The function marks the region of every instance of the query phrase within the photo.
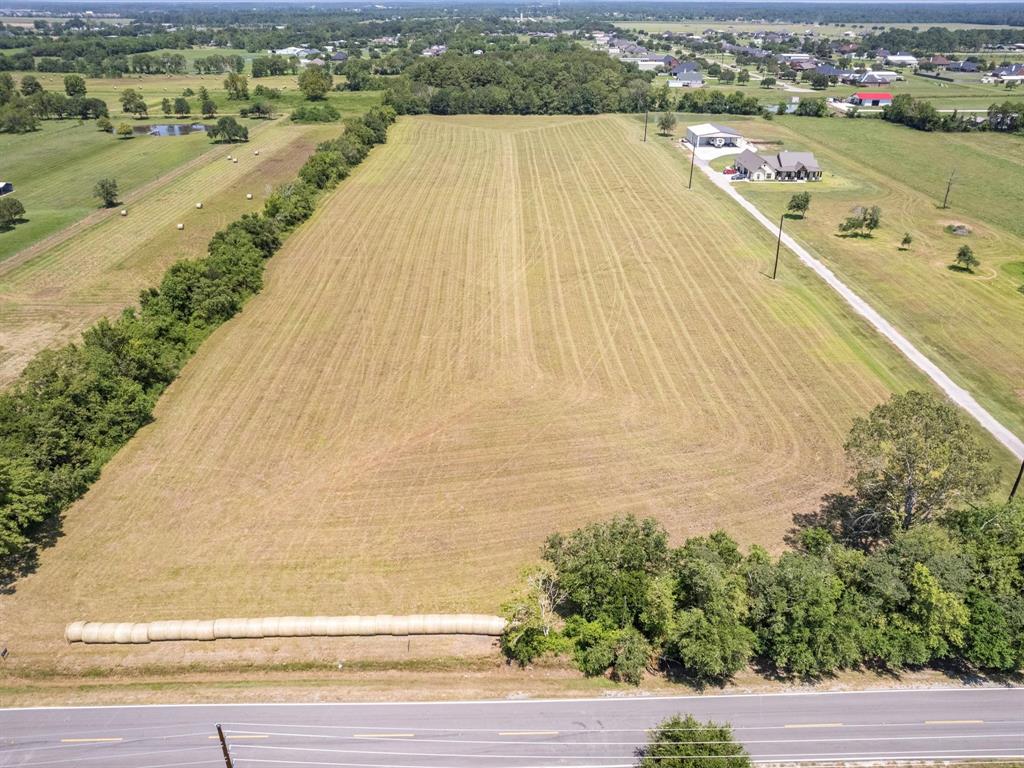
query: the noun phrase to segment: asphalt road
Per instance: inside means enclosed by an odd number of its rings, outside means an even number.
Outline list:
[[[959,758],[1024,759],[1024,688],[944,689],[794,694],[611,698],[574,700],[370,704],[283,704],[11,709],[0,711],[0,766],[167,768],[174,766],[225,766],[214,725],[223,723],[235,766],[335,766],[388,768],[538,768],[545,766],[612,768],[635,765],[635,749],[647,739],[646,730],[671,713],[691,713],[700,718],[729,722],[754,759],[765,762],[955,760]]]

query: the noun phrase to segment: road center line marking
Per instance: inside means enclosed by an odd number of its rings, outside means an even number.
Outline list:
[[[545,735],[559,735],[559,731],[555,731],[522,731],[500,732],[497,734],[500,736],[522,736]]]
[[[121,737],[111,737],[107,738],[69,738],[61,739],[61,743],[103,743],[120,742],[124,739]]]
[[[413,738],[417,734],[411,733],[374,733],[372,734],[354,734],[352,738],[359,739],[382,739],[405,738]]]
[[[798,728],[820,728],[841,727],[844,723],[835,722],[830,723],[811,723],[789,724],[784,725],[784,728],[789,728],[793,729]]]
[[[924,721],[924,725],[945,725],[968,724],[984,724],[983,720],[976,719],[974,720],[932,720]]]

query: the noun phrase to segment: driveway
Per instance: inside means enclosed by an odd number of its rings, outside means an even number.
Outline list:
[[[1024,460],[1024,441],[995,418],[965,389],[957,384],[943,371],[917,348],[885,318],[842,281],[836,274],[791,237],[783,231],[780,241],[802,262],[819,276],[832,288],[861,316],[900,350],[906,358],[927,375],[950,399],[977,421],[1019,460]],[[709,179],[733,199],[767,230],[774,235],[778,232],[779,222],[766,217],[731,185],[729,177],[712,169],[701,155],[702,150],[697,153],[696,163]]]

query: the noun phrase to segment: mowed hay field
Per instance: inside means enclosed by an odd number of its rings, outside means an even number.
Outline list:
[[[0,620],[12,670],[31,664],[68,669],[98,664],[200,663],[226,658],[295,659],[311,647],[299,642],[66,646],[61,637],[66,621],[367,612],[495,611],[549,533],[625,513],[658,516],[676,537],[723,528],[741,540],[780,548],[793,513],[808,510],[845,479],[841,445],[851,421],[897,389],[925,385],[909,366],[848,312],[824,287],[785,257],[778,282],[765,278],[775,245],[702,178],[686,193],[687,158],[664,142],[643,144],[635,118],[603,116],[590,118],[406,118],[270,262],[265,290],[211,337],[158,404],[155,420],[108,464],[96,485],[66,516],[63,536],[11,596],[0,596]]]
[[[823,182],[803,185],[742,183],[736,187],[770,217],[780,216],[794,191],[809,191],[813,198],[807,218],[787,221],[786,231],[806,245],[1017,435],[1024,436],[1024,295],[1018,290],[1024,283],[1024,138],[993,133],[931,134],[876,120],[786,118],[777,121],[733,120],[728,122],[767,150],[813,150],[826,173]],[[869,238],[838,237],[837,225],[858,205],[880,205],[883,225]],[[949,270],[959,247],[969,244],[982,265],[971,274]],[[950,224],[965,224],[972,230],[967,237],[945,231]],[[940,208],[948,179],[956,171],[947,209]],[[900,250],[900,242],[908,231],[914,240],[909,249]]]
[[[191,162],[169,172],[126,198],[127,217],[119,216],[120,207],[98,211],[52,237],[0,263],[0,387],[8,385],[40,349],[77,338],[79,333],[102,316],[116,316],[126,307],[135,304],[140,290],[157,284],[166,268],[177,260],[204,255],[210,236],[246,212],[260,210],[275,185],[294,180],[299,168],[320,141],[340,134],[340,125],[299,126],[280,120],[254,125],[249,143],[235,146],[214,145],[202,137],[204,153]],[[134,138],[129,144],[176,142],[190,137]],[[240,158],[237,164],[226,159],[229,154]],[[186,224],[183,232],[176,229],[177,223]]]

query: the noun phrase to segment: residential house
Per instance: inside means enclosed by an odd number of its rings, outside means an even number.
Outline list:
[[[345,63],[349,57],[349,54],[343,51],[336,51],[331,57],[331,61],[335,63]]]
[[[14,192],[14,186],[12,182],[0,181],[0,196],[12,193]]]
[[[712,146],[719,148],[727,146],[741,146],[746,143],[741,134],[736,130],[716,124],[705,123],[687,127],[686,141],[693,147]]]
[[[281,49],[270,49],[271,54],[289,57],[296,57],[303,58],[312,55],[318,55],[322,52],[318,49],[298,46],[291,46]]]
[[[738,172],[736,177],[756,181],[818,181],[821,177],[821,170],[812,152],[801,152],[783,151],[773,155],[762,155],[745,149],[734,161],[734,166]]]
[[[859,106],[870,106],[874,107],[887,106],[892,103],[892,94],[888,92],[873,92],[861,91],[853,94],[846,100],[850,103]]]
[[[975,73],[979,71],[977,63],[969,61],[958,61],[952,62],[945,67],[947,71],[954,72],[960,72]]]
[[[914,56],[908,53],[898,52],[900,53],[887,55],[884,60],[886,64],[903,67],[904,66],[916,67],[918,63],[918,59]]]
[[[677,75],[683,72],[700,72],[700,66],[696,61],[690,60],[686,60],[679,62],[670,69],[671,75]]]
[[[700,71],[682,71],[674,78],[668,82],[669,88],[690,87],[702,87],[705,83],[704,79]]]
[[[951,62],[947,57],[940,55],[934,55],[926,58],[924,62],[936,66],[947,67]]]
[[[888,85],[900,79],[900,75],[897,72],[880,70],[881,71],[856,72],[846,77],[842,78],[844,82],[855,85]]]

